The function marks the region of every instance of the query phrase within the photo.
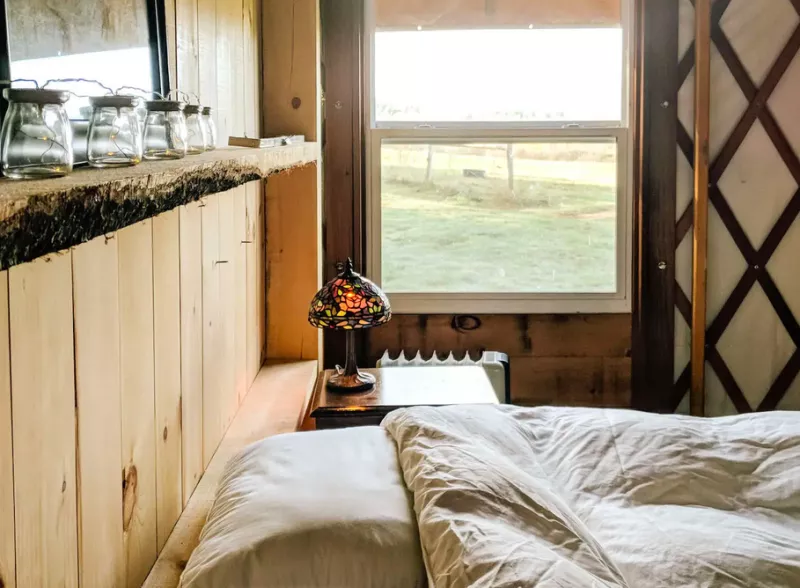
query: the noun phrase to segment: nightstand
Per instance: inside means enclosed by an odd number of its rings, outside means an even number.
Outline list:
[[[418,406],[441,406],[461,404],[498,404],[497,396],[483,368],[476,366],[442,366],[438,367],[392,367],[361,370],[375,375],[376,383],[373,389],[366,393],[342,394],[327,390],[326,382],[334,370],[327,370],[319,374],[315,387],[310,416],[316,420],[316,429],[327,429],[357,426],[377,425],[390,412],[399,408]]]

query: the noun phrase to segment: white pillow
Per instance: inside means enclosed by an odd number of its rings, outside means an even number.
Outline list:
[[[182,588],[254,587],[309,588],[317,586],[387,588],[424,586],[425,575],[411,499],[399,469],[394,442],[381,427],[358,428],[279,435],[251,445],[227,464],[198,546],[193,553],[182,576]]]

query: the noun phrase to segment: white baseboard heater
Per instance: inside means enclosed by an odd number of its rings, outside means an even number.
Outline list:
[[[485,351],[478,360],[473,360],[467,352],[462,359],[455,358],[452,352],[444,359],[440,359],[435,351],[429,359],[424,359],[419,351],[410,359],[406,358],[405,353],[401,352],[396,358],[391,358],[387,349],[377,363],[377,367],[404,367],[408,366],[425,367],[450,366],[479,366],[484,368],[494,389],[500,403],[510,404],[511,400],[510,383],[510,366],[508,356],[504,353],[492,351]]]

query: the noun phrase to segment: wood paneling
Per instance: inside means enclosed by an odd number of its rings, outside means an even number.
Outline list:
[[[436,352],[446,354],[452,351],[459,357],[467,352],[475,359],[485,350],[505,352],[509,357],[511,365],[511,401],[520,404],[571,404],[627,406],[630,398],[630,317],[626,315],[497,315],[465,316],[433,315],[428,316],[395,315],[390,323],[370,331],[367,364],[372,366],[387,349],[393,358],[403,351],[408,358],[420,351],[425,358]]]
[[[3,270],[0,274],[0,584],[6,588],[16,588],[14,519],[14,487],[12,447],[12,432],[10,362],[8,279],[8,272]]]
[[[182,485],[181,378],[180,210],[174,210],[153,218],[152,222],[154,338],[156,449],[157,543],[160,552],[183,508]]]
[[[317,166],[312,164],[284,174],[271,176],[267,181],[266,191],[267,247],[267,357],[278,359],[315,359],[319,357],[319,331],[309,325],[307,320],[308,304],[319,288],[319,227],[311,220],[317,217],[318,204],[314,199],[298,196],[316,194],[317,180]]]
[[[175,0],[177,24],[177,57],[178,87],[185,92],[198,94],[203,105],[211,106],[218,129],[218,145],[227,145],[229,135],[254,137],[260,135],[261,82],[262,78],[260,40],[260,3],[255,0]]]
[[[126,585],[130,588],[138,588],[144,580],[157,556],[156,432],[155,419],[154,364],[152,220],[147,220],[119,231],[117,235],[119,251],[119,276],[122,403],[122,463],[124,475],[123,488],[123,526],[127,566],[126,573]]]
[[[22,588],[38,588],[45,586],[78,587],[78,553],[74,363],[71,253],[49,256],[9,269],[9,291],[12,395],[17,587]]]
[[[264,130],[267,135],[288,134],[304,134],[307,140],[316,142],[319,125],[319,108],[320,100],[318,54],[319,44],[319,0],[265,0],[262,7],[264,82]]]
[[[81,585],[86,587],[125,586],[125,556],[123,540],[122,495],[120,488],[121,457],[122,453],[120,367],[120,318],[117,240],[100,237],[75,249],[72,254],[74,303],[75,361],[77,407],[80,555]]]
[[[186,505],[204,470],[203,451],[203,319],[202,209],[207,199],[185,206],[180,209],[180,299],[181,325],[181,436],[183,473],[182,480],[182,503]]]

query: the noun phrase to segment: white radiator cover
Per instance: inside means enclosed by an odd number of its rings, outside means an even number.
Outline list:
[[[387,349],[377,362],[376,367],[405,367],[409,366],[420,367],[455,366],[482,366],[487,375],[500,403],[507,403],[509,396],[507,385],[508,377],[507,370],[508,360],[505,354],[492,351],[485,351],[478,360],[472,360],[467,352],[462,359],[456,359],[451,351],[445,359],[440,359],[435,351],[429,359],[424,359],[419,351],[411,359],[406,358],[405,353],[401,352],[396,358],[392,359]]]

